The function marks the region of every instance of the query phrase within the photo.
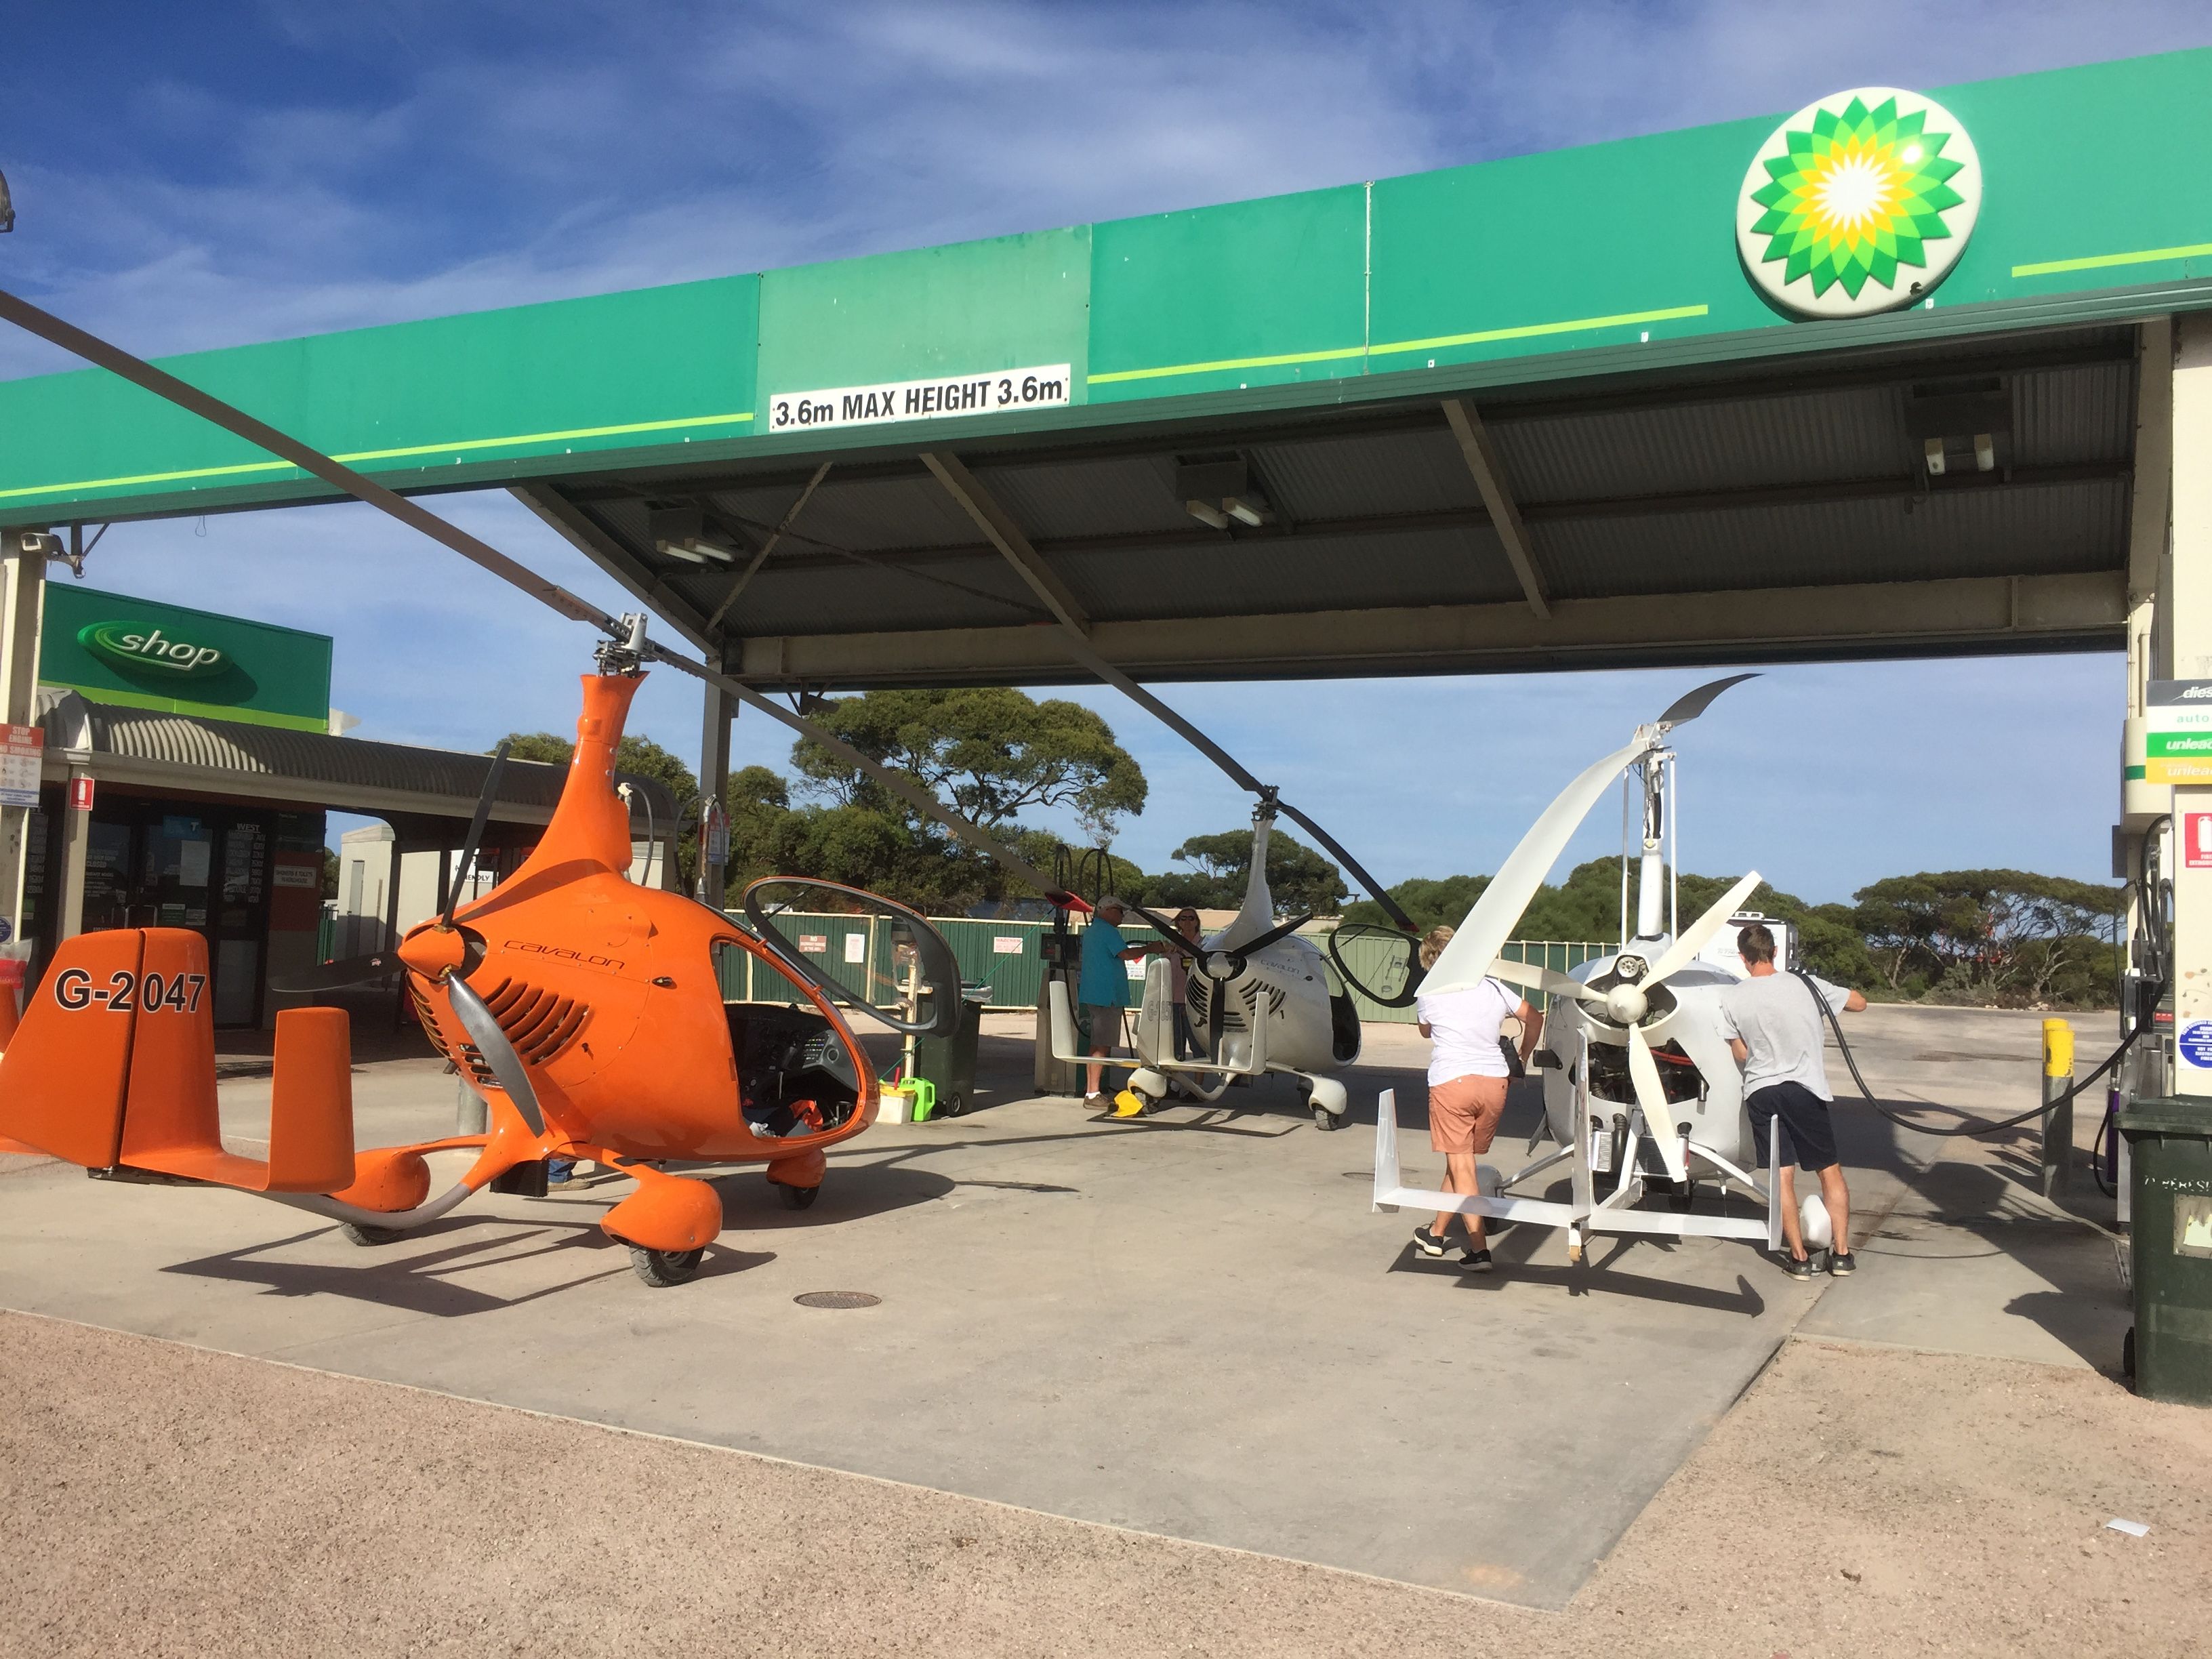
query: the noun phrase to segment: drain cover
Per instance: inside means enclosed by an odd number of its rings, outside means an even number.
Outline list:
[[[872,1293],[848,1291],[828,1291],[803,1293],[795,1297],[794,1301],[801,1306],[821,1309],[854,1309],[878,1305],[882,1298]]]

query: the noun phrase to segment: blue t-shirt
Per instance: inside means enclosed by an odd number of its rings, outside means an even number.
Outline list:
[[[1082,933],[1079,1000],[1084,1005],[1115,1007],[1129,1006],[1128,977],[1121,953],[1129,947],[1119,927],[1094,918]]]

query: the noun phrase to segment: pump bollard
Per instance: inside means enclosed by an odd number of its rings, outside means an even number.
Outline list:
[[[2043,1046],[2041,1142],[2039,1157],[2039,1190],[2048,1199],[2069,1187],[2072,1157],[2074,1113],[2070,1091],[2074,1075],[2074,1036],[2069,1023],[2058,1018],[2043,1021]]]

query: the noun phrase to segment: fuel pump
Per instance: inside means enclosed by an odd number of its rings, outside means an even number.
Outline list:
[[[1078,1063],[1054,1059],[1049,1020],[1049,987],[1056,978],[1067,986],[1070,1006],[1079,1007],[1080,937],[1074,926],[1071,906],[1055,904],[1050,929],[1039,939],[1043,975],[1040,987],[1034,1032],[1033,1087],[1039,1095],[1075,1097],[1083,1093],[1083,1078]],[[1073,849],[1057,845],[1054,855],[1053,877],[1056,888],[1092,907],[1106,889],[1109,871],[1107,854],[1103,848]]]

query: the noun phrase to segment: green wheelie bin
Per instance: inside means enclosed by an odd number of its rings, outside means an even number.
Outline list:
[[[933,1115],[957,1116],[967,1110],[974,1100],[981,1016],[993,988],[988,985],[963,982],[958,1020],[950,1035],[918,1038],[915,1048],[915,1074],[934,1085],[936,1105]],[[935,993],[926,989],[921,995],[925,1006]]]
[[[2130,1260],[2135,1319],[2123,1358],[2137,1393],[2148,1398],[2212,1406],[2212,1098],[2155,1098],[2136,1101],[2118,1115],[2117,1128],[2127,1139],[2130,1158],[2131,1230]]]

